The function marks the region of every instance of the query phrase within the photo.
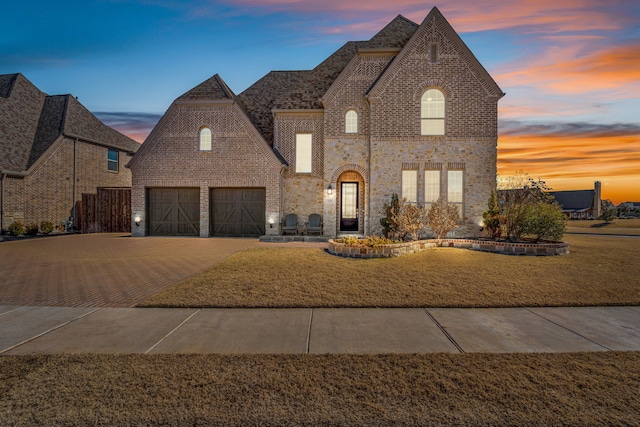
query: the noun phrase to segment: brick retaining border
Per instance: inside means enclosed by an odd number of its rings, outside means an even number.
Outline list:
[[[444,239],[441,247],[450,247],[513,255],[545,256],[564,255],[569,253],[569,244],[565,242],[553,243],[515,243],[484,240],[462,239]],[[331,254],[342,257],[367,259],[374,258],[396,257],[424,251],[438,246],[436,240],[425,240],[385,245],[376,248],[369,247],[352,246],[329,240],[328,245],[328,250]]]

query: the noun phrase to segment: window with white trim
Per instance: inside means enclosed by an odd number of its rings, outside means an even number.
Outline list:
[[[107,167],[108,171],[118,172],[119,168],[119,152],[116,150],[112,149],[108,149],[107,162]]]
[[[358,115],[356,111],[354,110],[348,110],[345,116],[345,133],[357,133],[358,131]]]
[[[402,170],[402,198],[404,198],[407,203],[417,203],[417,181],[418,175],[417,170]]]
[[[421,99],[421,135],[445,135],[445,99],[443,93],[437,89],[428,89],[423,95]]]
[[[199,136],[199,147],[200,151],[211,151],[212,147],[212,134],[210,129],[206,127],[202,127],[204,128],[200,129]]]
[[[457,205],[458,211],[460,218],[463,218],[463,190],[464,186],[463,177],[463,170],[448,170],[447,197],[448,202]]]
[[[312,145],[312,134],[308,133],[301,133],[296,135],[295,169],[296,173],[312,173],[312,160],[313,156]]]
[[[425,170],[424,173],[425,174],[424,179],[425,184],[424,191],[424,206],[426,210],[430,209],[431,205],[439,199],[440,195],[440,170]]]

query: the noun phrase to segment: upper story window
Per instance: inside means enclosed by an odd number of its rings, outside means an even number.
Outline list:
[[[428,89],[423,95],[421,99],[421,135],[445,135],[445,99],[443,93],[437,89]]]
[[[199,149],[202,151],[211,151],[212,147],[212,134],[210,129],[206,127],[204,127],[200,130],[199,135]]]
[[[108,149],[107,164],[107,169],[110,171],[118,172],[119,168],[119,153],[117,150],[113,149]]]
[[[307,133],[296,134],[295,159],[295,173],[312,173],[312,160],[313,156],[312,143],[312,134]]]
[[[402,198],[408,203],[417,203],[417,179],[418,177],[417,170],[402,170]]]
[[[348,110],[345,116],[345,133],[357,133],[358,131],[358,116],[357,112],[353,110]]]

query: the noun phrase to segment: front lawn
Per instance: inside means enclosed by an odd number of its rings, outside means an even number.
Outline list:
[[[358,260],[335,257],[320,248],[290,248],[275,246],[246,249],[204,272],[143,302],[140,306],[157,307],[507,307],[530,306],[640,305],[640,238],[568,235],[565,240],[571,244],[570,255],[546,257],[510,256],[450,248],[439,248],[398,258]]]
[[[632,219],[616,219],[609,223],[598,220],[572,220],[567,223],[567,231],[574,233],[610,234],[640,235],[640,218],[634,218]]]
[[[640,352],[602,352],[567,354],[508,354],[344,355],[73,355],[0,356],[0,425],[67,425],[71,426],[124,425],[444,425],[640,425]]]

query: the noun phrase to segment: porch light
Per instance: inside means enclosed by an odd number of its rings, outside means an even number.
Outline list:
[[[333,189],[331,184],[330,183],[327,189],[327,191],[328,195],[332,195]]]
[[[141,222],[141,217],[138,215],[137,214],[134,218],[135,225],[138,226],[139,226],[140,220]]]
[[[269,227],[272,228],[273,228],[273,225],[275,222],[274,218],[271,215],[268,220],[269,223]]]

